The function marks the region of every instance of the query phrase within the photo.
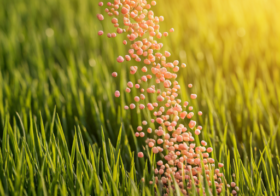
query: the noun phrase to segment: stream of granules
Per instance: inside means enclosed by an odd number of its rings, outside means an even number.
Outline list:
[[[134,103],[130,103],[123,108],[134,110],[137,104],[141,110],[150,110],[155,118],[150,121],[158,127],[154,130],[149,127],[144,129],[143,127],[147,127],[147,121],[143,121],[137,128],[136,137],[146,137],[146,142],[154,154],[162,153],[163,160],[157,160],[157,167],[154,171],[155,175],[155,184],[162,183],[165,187],[169,187],[167,183],[171,182],[173,190],[175,188],[172,175],[178,184],[183,195],[188,195],[193,186],[200,192],[204,169],[209,187],[211,192],[215,191],[210,188],[215,188],[219,195],[224,187],[226,189],[224,176],[219,169],[215,168],[215,160],[209,156],[213,149],[207,146],[206,142],[202,140],[199,147],[195,145],[193,134],[199,135],[202,130],[202,126],[197,125],[196,121],[192,119],[194,115],[193,108],[187,101],[184,102],[178,98],[180,91],[180,85],[176,80],[178,71],[182,68],[187,67],[185,63],[180,64],[178,60],[172,62],[167,60],[171,55],[169,51],[160,52],[164,45],[158,41],[163,37],[167,37],[171,33],[175,31],[172,27],[168,32],[161,33],[159,23],[165,20],[163,16],[156,17],[150,7],[156,5],[156,1],[151,1],[150,5],[146,0],[114,0],[113,3],[108,2],[105,11],[112,18],[111,21],[116,28],[116,32],[106,34],[108,38],[113,38],[122,33],[126,34],[127,40],[123,40],[123,44],[129,46],[128,55],[116,57],[117,62],[121,63],[133,60],[146,64],[141,67],[133,66],[130,67],[130,74],[134,74],[138,71],[141,71],[142,75],[135,84],[128,81],[126,91],[129,94],[132,88],[138,89],[138,96],[134,96]],[[145,97],[144,92],[157,95],[157,102],[144,104]],[[233,181],[228,187],[232,189],[232,194],[236,195],[239,189]],[[188,127],[178,123],[179,119],[188,120]],[[104,20],[104,16],[101,13],[96,16],[100,20]],[[197,99],[197,94],[191,94],[190,99]],[[115,90],[115,97],[120,97],[120,92]],[[143,158],[145,153],[139,152],[138,157]],[[153,81],[153,85],[148,86],[148,80]],[[152,132],[154,132],[155,137],[149,138]],[[113,71],[112,76],[117,77],[117,73]],[[98,35],[103,35],[103,31],[99,30]],[[223,167],[223,163],[218,163],[218,167]],[[167,188],[165,196],[171,191]],[[99,2],[99,6],[103,6],[103,2]],[[192,88],[192,84],[188,84],[188,88]],[[203,115],[200,110],[197,115]],[[205,188],[203,188],[203,194],[205,194]],[[150,70],[151,75],[146,73]],[[213,182],[210,175],[213,175]],[[151,180],[149,184],[154,184]],[[119,22],[118,18],[123,20]]]

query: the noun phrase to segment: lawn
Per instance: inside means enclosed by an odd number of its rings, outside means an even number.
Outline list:
[[[101,23],[95,15],[101,13],[105,16],[104,7],[100,8],[97,0],[0,0],[0,195],[161,195],[166,191],[166,187],[148,183],[156,177],[153,172],[157,156],[150,154],[143,139],[136,139],[134,132],[143,119],[151,121],[151,114],[138,110],[123,110],[125,104],[131,102],[137,91],[126,94],[125,89],[128,81],[136,82],[137,76],[129,74],[129,67],[135,65],[134,61],[121,64],[116,62],[116,57],[127,54],[127,47],[122,44],[125,35],[119,35],[115,38],[107,38],[106,35],[98,36],[97,32],[102,29],[105,33],[114,31],[108,17]],[[235,182],[239,188],[238,195],[280,195],[279,183],[280,111],[280,25],[279,19],[280,1],[250,0],[158,0],[156,6],[152,8],[157,16],[163,15],[165,20],[160,27],[164,31],[174,28],[175,32],[163,39],[164,49],[172,52],[171,59],[186,63],[187,67],[178,72],[178,80],[181,86],[181,100],[188,100],[194,107],[203,112],[202,117],[195,112],[194,117],[203,128],[199,138],[205,140],[213,149],[212,157],[216,160],[215,164],[224,163],[223,171],[226,183]],[[145,146],[145,157],[140,160],[137,156],[138,152],[142,151]],[[145,94],[148,101],[155,101],[156,97]],[[117,88],[121,94],[120,99],[113,96]],[[188,99],[193,92],[199,97],[194,100]],[[117,79],[110,76],[113,71],[119,72]],[[231,189],[224,189],[223,195],[230,195]],[[174,196],[181,194],[175,186]],[[192,89],[186,88],[189,83],[194,84]],[[192,190],[191,195],[201,195]]]

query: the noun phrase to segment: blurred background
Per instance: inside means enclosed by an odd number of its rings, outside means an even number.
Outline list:
[[[110,18],[104,13],[104,7],[98,7],[98,0],[0,0],[0,135],[3,133],[5,117],[9,115],[12,126],[20,123],[16,115],[17,111],[26,129],[29,125],[29,115],[30,111],[35,120],[42,115],[46,128],[50,126],[54,109],[58,113],[68,144],[71,145],[76,125],[80,126],[86,143],[101,143],[100,131],[103,126],[105,136],[114,146],[122,123],[124,147],[137,151],[145,141],[134,141],[132,130],[145,118],[150,118],[149,114],[138,111],[124,111],[123,106],[131,101],[136,92],[126,95],[124,91],[127,81],[136,81],[136,76],[130,76],[128,70],[131,65],[139,65],[134,62],[116,64],[116,57],[127,53],[127,48],[122,44],[123,36],[119,35],[115,38],[108,39],[105,34],[115,31],[110,22]],[[280,1],[276,0],[206,0],[159,0],[154,8],[155,15],[164,16],[165,20],[161,25],[161,32],[174,28],[176,32],[161,40],[164,44],[164,50],[170,51],[172,55],[170,59],[179,61],[187,64],[187,68],[180,70],[178,80],[182,88],[181,95],[182,99],[188,101],[190,93],[196,93],[199,97],[194,101],[190,101],[196,111],[203,111],[202,118],[196,114],[196,118],[203,128],[200,138],[205,140],[214,147],[215,156],[218,160],[230,165],[233,172],[241,164],[250,171],[255,170],[250,161],[267,163],[267,176],[262,176],[265,188],[273,178],[278,180],[278,149],[280,145],[280,84],[280,24],[279,19]],[[99,12],[105,15],[105,20],[101,23],[96,16]],[[116,99],[113,93],[118,88],[121,92],[121,99]],[[112,71],[117,71],[119,75],[116,80],[111,77]],[[96,35],[100,29],[106,33],[102,36]],[[191,89],[187,89],[188,82],[195,86]],[[228,154],[232,154],[230,160],[226,159]],[[253,173],[247,173],[253,179]],[[262,165],[257,170],[262,171]],[[126,155],[123,150],[124,160]],[[229,177],[232,172],[228,172]]]

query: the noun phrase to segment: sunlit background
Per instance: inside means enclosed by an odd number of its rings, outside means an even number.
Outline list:
[[[164,16],[165,20],[161,25],[162,33],[172,28],[176,31],[160,41],[164,42],[164,49],[171,52],[171,59],[187,64],[187,68],[180,70],[178,79],[182,88],[182,99],[188,100],[190,93],[195,93],[199,96],[196,101],[191,101],[197,111],[202,110],[204,115],[195,117],[203,127],[201,137],[213,146],[217,160],[225,163],[225,175],[229,179],[232,173],[236,174],[235,180],[239,185],[242,191],[248,194],[255,193],[254,187],[259,183],[258,179],[262,179],[261,186],[264,190],[275,187],[274,193],[278,192],[278,172],[280,139],[280,29],[280,0],[158,0],[154,10],[155,14]],[[50,127],[55,106],[60,118],[67,142],[71,146],[76,126],[80,125],[86,144],[97,143],[101,145],[100,127],[104,128],[105,137],[115,145],[121,124],[123,123],[123,144],[125,149],[138,150],[145,140],[135,143],[131,129],[135,128],[144,116],[149,119],[148,113],[140,115],[140,111],[123,111],[124,104],[130,101],[136,92],[126,95],[124,91],[127,81],[136,81],[135,76],[130,76],[128,70],[135,62],[116,64],[116,56],[126,54],[128,48],[122,44],[123,36],[119,35],[115,38],[108,39],[105,34],[113,31],[109,16],[97,4],[98,0],[0,0],[0,7],[0,136],[3,132],[5,119],[9,114],[12,127],[20,124],[15,112],[20,115],[26,130],[29,126],[29,111],[38,119],[41,113],[46,126]],[[130,166],[130,158],[123,149],[122,155],[126,166]],[[121,89],[121,100],[114,98],[115,89]],[[99,12],[105,15],[105,20],[101,23],[96,16]],[[110,74],[115,70],[121,76],[113,80]],[[104,30],[105,36],[97,36],[98,30]],[[191,82],[194,86],[191,90],[185,87]],[[142,167],[137,163],[137,169]]]

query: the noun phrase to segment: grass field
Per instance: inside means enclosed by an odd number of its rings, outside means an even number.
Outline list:
[[[132,91],[131,96],[124,93],[127,81],[136,81],[135,77],[128,74],[132,62],[122,65],[116,63],[116,56],[126,54],[126,48],[121,44],[122,36],[110,39],[96,35],[101,28],[106,32],[113,30],[107,18],[102,24],[96,17],[97,13],[104,13],[95,0],[0,0],[0,195],[156,195],[160,195],[164,191],[162,187],[155,188],[147,183],[154,178],[153,173],[154,161],[152,156],[147,159],[138,159],[137,154],[145,143],[135,138],[134,131],[143,118],[150,120],[149,114],[123,110],[124,104],[132,99],[136,92]],[[213,147],[213,158],[225,165],[223,169],[227,182],[235,181],[240,190],[238,195],[280,195],[279,183],[280,113],[280,28],[279,18],[280,1],[250,0],[245,1],[221,0],[159,0],[153,12],[166,18],[161,28],[166,31],[172,27],[176,31],[163,41],[165,49],[172,51],[172,57],[186,63],[188,67],[179,73],[179,81],[182,89],[181,94],[182,99],[187,100],[192,91],[199,97],[191,103],[205,114],[194,118],[204,127],[200,137]],[[122,99],[115,99],[114,93],[116,89],[120,89]],[[113,80],[110,74],[115,70],[121,76]],[[191,91],[185,87],[188,83],[195,84]],[[144,183],[139,179],[146,178]],[[178,191],[173,195],[181,195]]]

